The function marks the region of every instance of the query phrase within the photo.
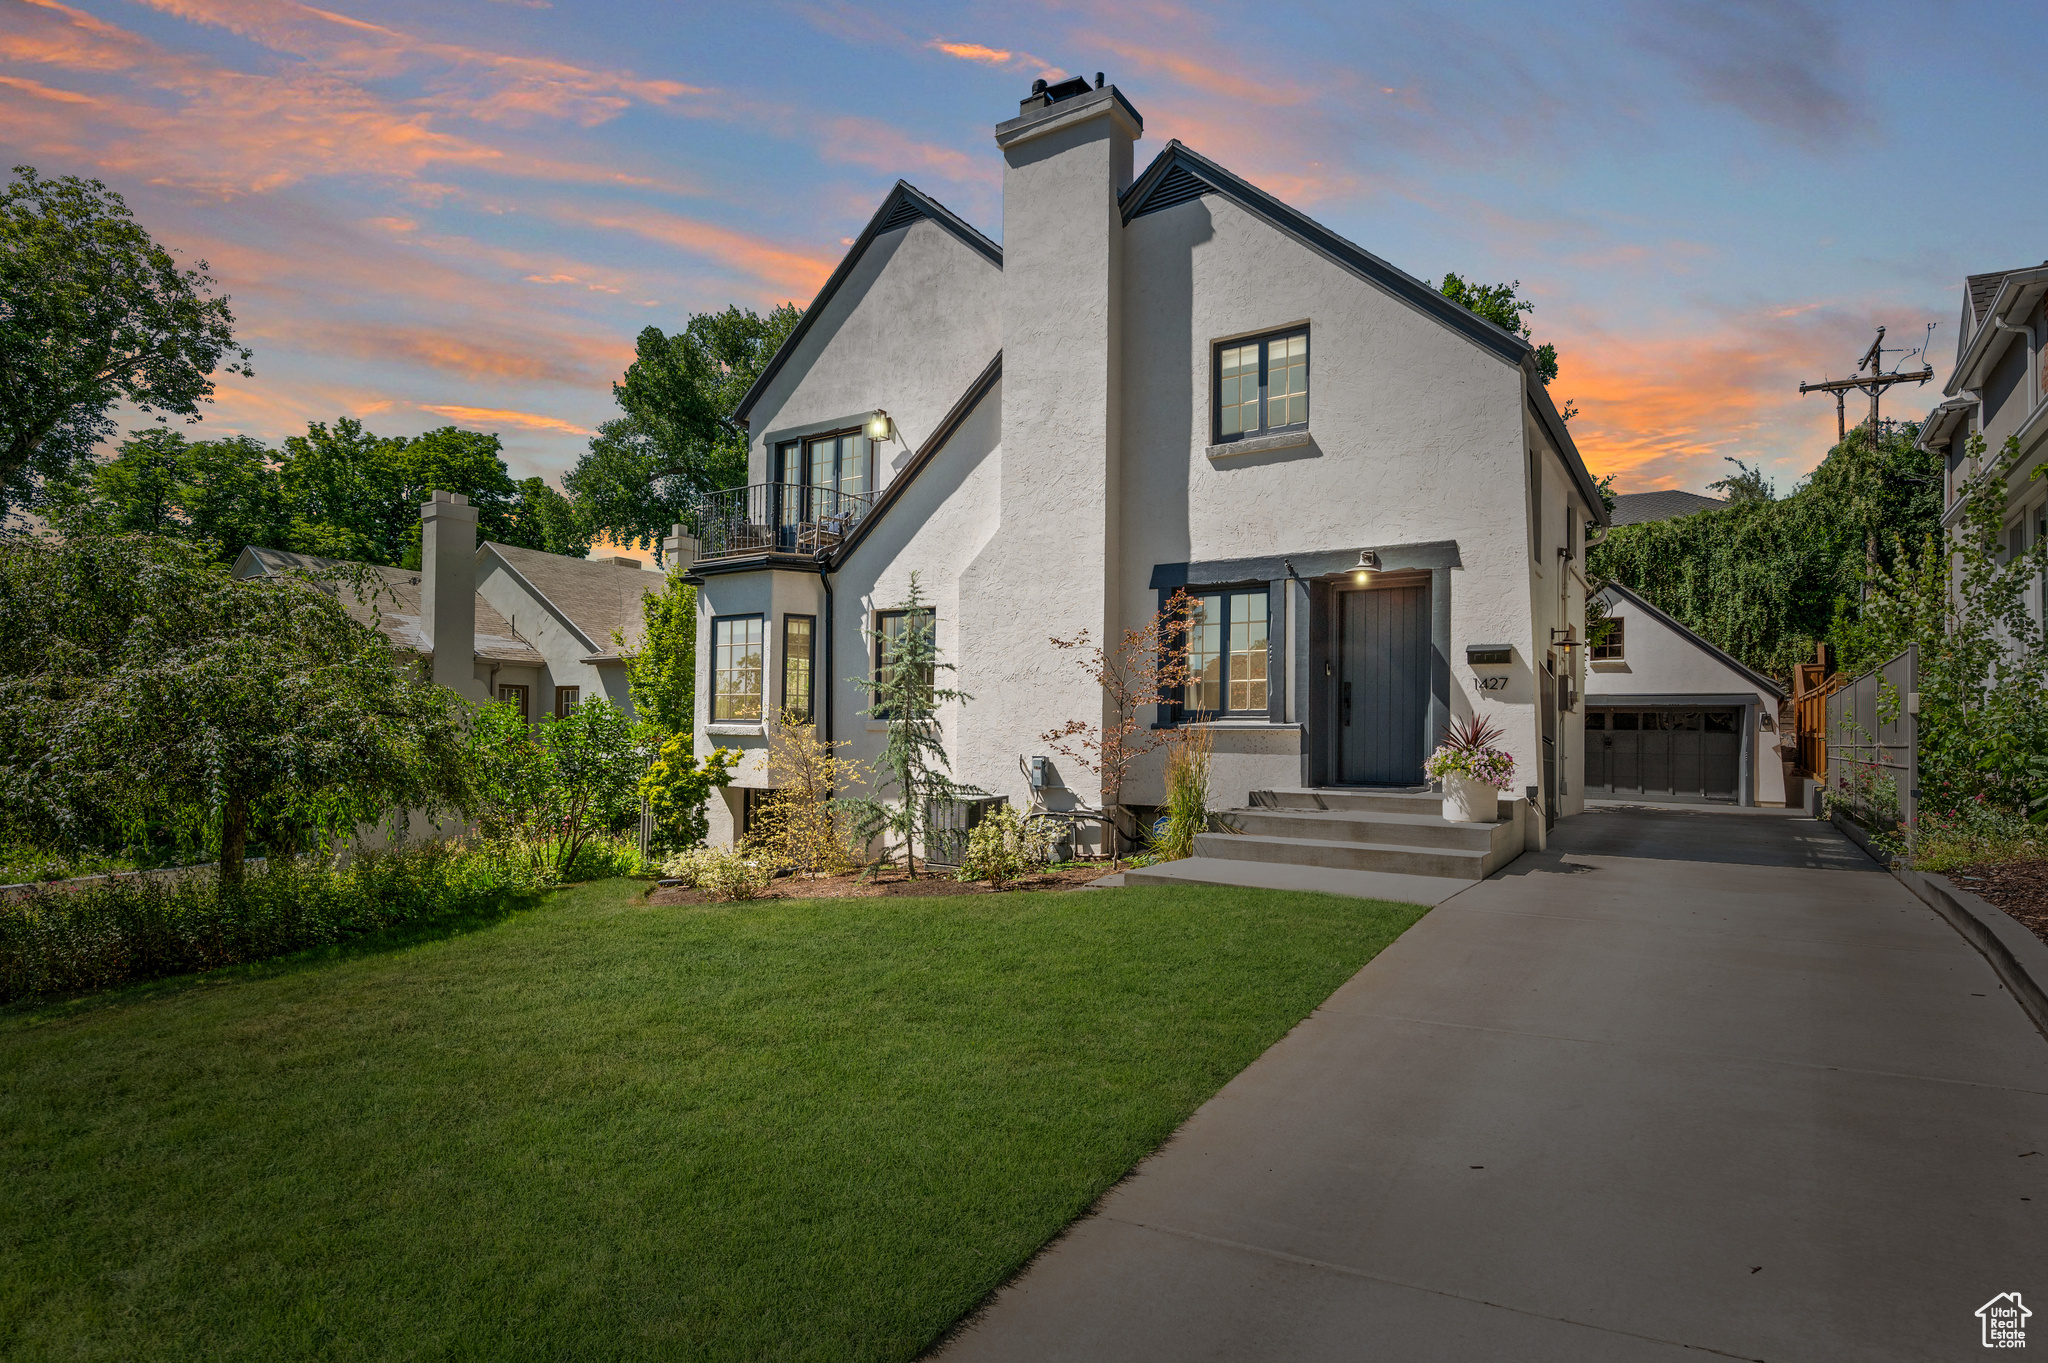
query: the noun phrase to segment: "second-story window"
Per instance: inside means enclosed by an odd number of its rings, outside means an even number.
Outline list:
[[[1215,347],[1213,372],[1214,438],[1217,444],[1308,425],[1309,337],[1305,329],[1228,343]]]
[[[1608,632],[1591,647],[1591,661],[1619,661],[1625,658],[1624,618],[1611,616],[1606,623]]]
[[[713,622],[711,658],[712,674],[712,721],[717,722],[758,722],[762,716],[762,701],[764,622],[761,615],[716,618]]]

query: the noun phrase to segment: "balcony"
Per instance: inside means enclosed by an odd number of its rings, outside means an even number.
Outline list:
[[[798,484],[766,483],[714,492],[697,503],[696,522],[700,562],[772,554],[813,555],[830,550],[845,539],[872,508],[873,494],[845,492],[831,487]]]

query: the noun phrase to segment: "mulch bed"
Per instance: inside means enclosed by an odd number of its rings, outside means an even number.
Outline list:
[[[993,891],[987,882],[961,882],[944,873],[923,872],[913,880],[899,868],[892,868],[863,884],[859,873],[805,880],[790,876],[776,880],[760,899],[798,899],[896,897],[926,898],[962,894],[985,894]],[[1004,892],[1078,889],[1111,873],[1111,867],[1107,863],[1076,868],[1060,869],[1018,878],[1002,887]],[[705,890],[657,886],[648,893],[647,903],[657,905],[686,905],[712,902]]]
[[[2033,860],[1978,864],[1947,872],[1947,877],[1959,887],[1976,894],[2003,911],[2048,944],[2048,861]]]

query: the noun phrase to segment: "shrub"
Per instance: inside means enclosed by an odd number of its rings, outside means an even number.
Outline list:
[[[344,868],[318,859],[276,859],[234,888],[204,874],[129,877],[82,889],[47,888],[0,901],[0,1003],[246,963],[363,936],[392,926],[484,910],[540,888],[527,858],[502,847],[464,848],[451,844],[432,844],[358,855]]]
[[[870,774],[866,764],[838,753],[848,742],[826,742],[817,736],[815,726],[796,714],[784,713],[769,741],[767,775],[775,797],[757,811],[752,839],[778,863],[809,879],[854,870],[865,863],[865,851],[843,815],[851,811],[833,792],[866,783]]]
[[[616,835],[603,834],[594,836],[584,843],[562,879],[571,882],[620,877],[636,877],[648,875],[652,869],[650,862],[641,856],[635,839]]]
[[[968,835],[966,856],[956,876],[961,881],[985,881],[997,890],[1017,876],[1050,864],[1059,831],[1051,819],[1022,819],[1007,805],[1000,805],[987,813]]]
[[[759,849],[750,847],[704,849],[698,854],[696,884],[716,900],[732,902],[753,900],[761,896],[773,880],[776,868],[773,860]]]
[[[1210,816],[1208,808],[1210,764],[1214,735],[1206,729],[1191,729],[1169,752],[1166,774],[1167,803],[1163,820],[1152,847],[1159,860],[1180,860],[1195,855],[1195,836],[1209,830]]]
[[[1915,825],[1911,861],[1915,869],[1937,873],[1973,864],[2048,858],[2048,829],[2032,824],[1989,800],[1980,798],[1960,802],[1954,809],[1944,810],[1923,806]]]
[[[664,849],[687,849],[701,845],[708,831],[707,802],[712,791],[729,785],[742,755],[739,750],[718,748],[699,761],[691,755],[692,735],[676,734],[662,740],[655,760],[639,781],[638,792],[646,800],[655,821],[657,844]]]

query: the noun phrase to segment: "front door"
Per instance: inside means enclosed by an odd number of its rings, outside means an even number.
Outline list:
[[[1339,783],[1408,786],[1424,783],[1423,765],[1429,748],[1430,590],[1426,584],[1340,592],[1339,600],[1338,775]]]

